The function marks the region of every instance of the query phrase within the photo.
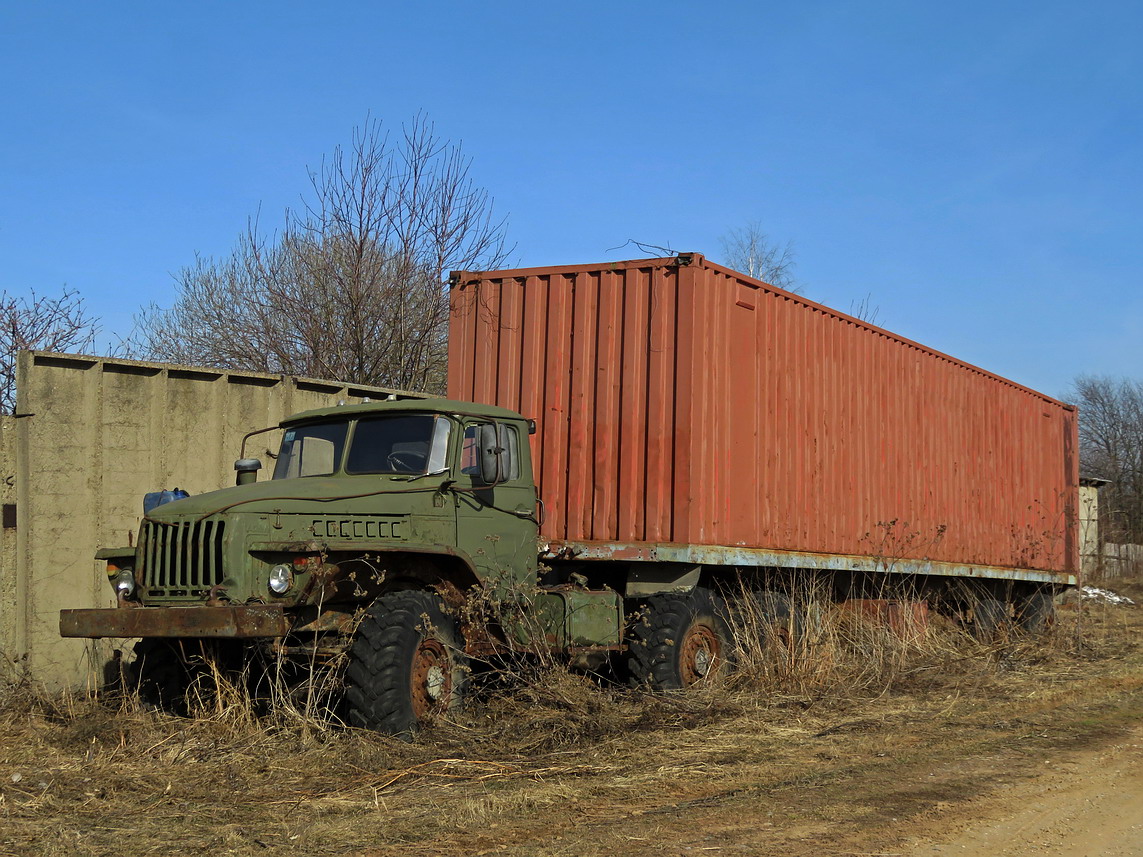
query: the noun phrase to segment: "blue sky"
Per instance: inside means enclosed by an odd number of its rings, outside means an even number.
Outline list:
[[[883,326],[1055,396],[1078,374],[1143,375],[1143,3],[877,2],[543,3],[531,2],[279,2],[126,3],[6,3],[0,15],[0,287],[12,292],[78,289],[109,333],[126,332],[140,305],[173,301],[173,273],[200,255],[224,255],[254,212],[272,226],[307,188],[306,172],[369,115],[396,127],[421,109],[473,158],[472,175],[493,194],[521,265],[540,265],[638,257],[639,252],[610,250],[629,238],[720,258],[720,235],[751,220],[797,249],[797,277],[806,296],[845,310],[869,294]]]

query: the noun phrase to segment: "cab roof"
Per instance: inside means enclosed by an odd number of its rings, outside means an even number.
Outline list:
[[[300,412],[282,420],[279,425],[283,428],[305,422],[327,419],[333,417],[350,419],[371,415],[394,413],[428,413],[450,415],[487,417],[498,419],[523,420],[522,414],[500,407],[443,398],[402,398],[404,399],[370,401],[358,404],[333,406]]]

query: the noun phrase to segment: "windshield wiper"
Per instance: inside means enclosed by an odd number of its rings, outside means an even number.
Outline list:
[[[430,476],[442,475],[451,472],[450,466],[437,470],[405,477],[403,476],[393,476],[394,480],[398,480],[411,482]]]

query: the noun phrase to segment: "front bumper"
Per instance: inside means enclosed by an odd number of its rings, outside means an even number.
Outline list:
[[[147,607],[61,610],[60,615],[60,633],[62,637],[97,638],[172,637],[211,638],[242,638],[283,637],[290,631],[292,623],[281,606],[267,605],[242,606]]]

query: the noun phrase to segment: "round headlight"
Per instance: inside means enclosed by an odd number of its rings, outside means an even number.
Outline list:
[[[121,570],[114,580],[115,591],[124,597],[129,597],[134,593],[136,586],[133,570],[128,568]]]
[[[279,595],[285,594],[291,587],[293,583],[293,574],[292,570],[289,566],[280,564],[275,566],[270,570],[268,586],[272,593]]]

